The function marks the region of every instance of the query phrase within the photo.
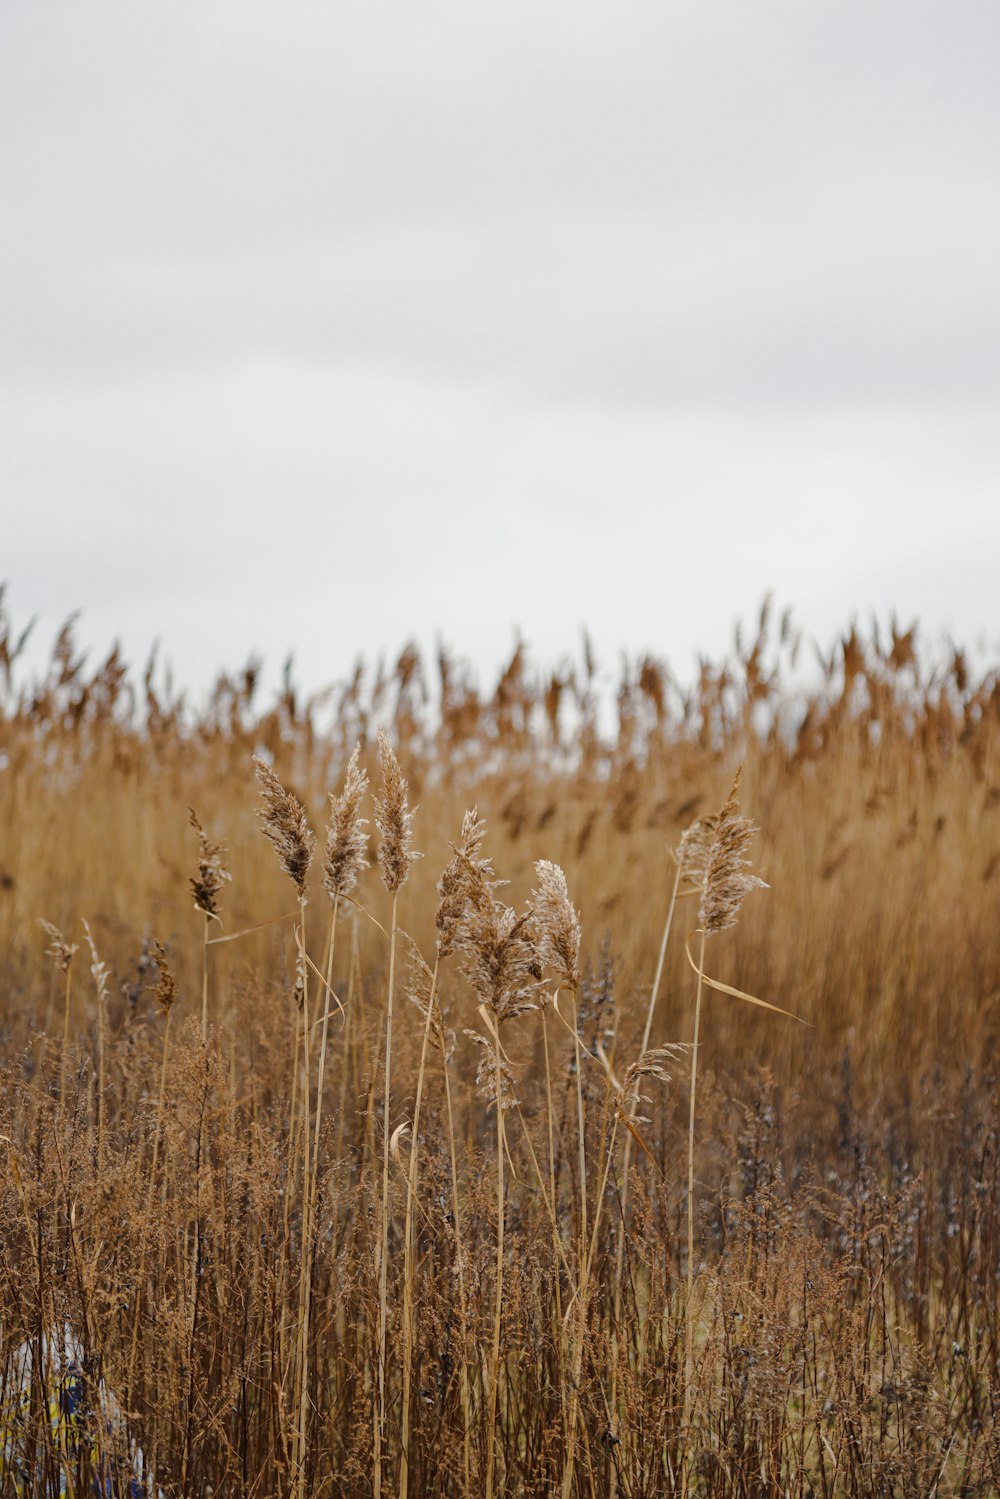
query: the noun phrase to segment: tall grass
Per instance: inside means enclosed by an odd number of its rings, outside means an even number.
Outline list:
[[[1000,1485],[1000,1117],[992,1068],[1000,1015],[1000,684],[955,653],[931,670],[907,633],[843,640],[808,691],[791,687],[792,635],[771,635],[766,615],[755,640],[685,690],[654,660],[627,666],[619,685],[617,731],[596,732],[597,669],[532,680],[521,652],[487,696],[442,659],[440,701],[422,717],[418,658],[406,652],[394,677],[347,686],[329,723],[288,684],[274,707],[257,708],[255,672],[222,679],[204,714],[167,694],[154,668],[136,692],[116,657],[88,676],[67,629],[44,682],[18,682],[15,633],[5,624],[6,692],[0,726],[0,952],[5,984],[0,1112],[0,1499],[70,1472],[77,1491],[136,1479],[137,1449],[165,1495],[550,1495],[988,1493]],[[46,1398],[52,1332],[67,1325],[79,1341],[82,1400],[71,1420]],[[727,793],[742,762],[741,804],[754,819],[753,866],[772,888],[727,929],[749,829]],[[313,833],[329,794],[330,826],[322,869],[312,868]],[[93,984],[70,983],[77,938],[87,943]],[[377,824],[380,882],[367,874],[366,810]],[[426,863],[411,874],[411,797]],[[366,803],[379,723],[382,792]],[[749,996],[805,1019],[809,1029],[741,1002]],[[306,913],[325,891],[329,921]],[[255,818],[254,753],[264,812]]]

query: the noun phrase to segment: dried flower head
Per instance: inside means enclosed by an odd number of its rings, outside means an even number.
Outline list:
[[[750,862],[745,856],[753,833],[757,830],[750,820],[739,815],[738,805],[741,771],[737,771],[729,796],[717,820],[714,838],[708,855],[702,885],[700,916],[703,929],[708,934],[735,926],[744,897],[754,888],[767,888],[766,883],[756,875],[746,873]]]
[[[464,1033],[483,1050],[477,1069],[476,1082],[478,1093],[488,1104],[506,1111],[517,1105],[513,1072],[502,1052],[498,1056],[495,1043],[476,1030],[466,1029]]]
[[[199,841],[199,853],[198,874],[189,881],[194,898],[196,908],[208,916],[218,919],[218,899],[224,883],[231,880],[231,874],[221,861],[222,846],[210,840],[193,809],[189,808],[190,824],[197,833]]]
[[[458,927],[455,945],[465,958],[463,969],[481,1003],[486,1005],[501,1023],[537,1007],[535,1001],[543,971],[534,923],[534,914],[530,909],[521,915],[495,898],[492,884],[475,862],[465,861],[468,884],[468,898],[465,916]]]
[[[375,824],[382,837],[376,852],[384,884],[391,895],[395,895],[406,880],[411,865],[418,856],[412,849],[412,827],[413,813],[408,806],[407,785],[385,730],[378,728],[378,755],[383,774],[384,796],[375,799]]]
[[[82,919],[81,923],[84,929],[84,933],[91,957],[90,971],[101,1002],[107,1001],[110,977],[110,970],[107,964],[100,959],[89,924],[86,919]]]
[[[468,905],[470,876],[496,887],[491,861],[478,858],[486,830],[485,822],[478,817],[478,807],[464,813],[461,841],[457,848],[453,846],[453,856],[440,876],[437,886],[439,901],[435,922],[437,934],[437,948],[440,959],[449,956],[457,946],[461,924]]]
[[[294,882],[300,898],[304,897],[306,882],[315,844],[315,836],[310,827],[303,807],[296,797],[285,789],[272,769],[266,762],[255,756],[254,763],[264,805],[259,815],[263,832],[276,850],[282,869]]]
[[[158,981],[153,992],[165,1014],[169,1012],[176,997],[176,984],[174,975],[168,963],[164,947],[159,941],[154,939],[151,944],[152,956],[158,970]]]
[[[682,875],[692,887],[699,888],[703,885],[709,855],[715,838],[718,820],[715,815],[696,818],[681,836],[675,854]]]
[[[330,820],[327,835],[323,883],[332,900],[350,893],[367,864],[367,820],[360,815],[361,805],[369,785],[367,774],[359,764],[360,748],[358,744],[348,763],[342,794],[338,798],[330,793]]]
[[[58,969],[65,973],[69,970],[73,958],[78,950],[78,945],[67,942],[57,927],[42,919],[40,924],[49,940],[49,945],[46,950],[46,955],[52,958]]]
[[[541,958],[545,965],[554,973],[559,984],[576,990],[580,983],[579,956],[581,933],[579,919],[570,899],[566,879],[561,867],[549,861],[536,861],[535,870],[539,884],[532,897]]]
[[[630,1101],[641,1097],[638,1092],[638,1084],[644,1078],[654,1078],[665,1084],[669,1084],[672,1075],[667,1068],[688,1048],[678,1044],[670,1044],[646,1051],[626,1069],[616,1103],[619,1113]]]

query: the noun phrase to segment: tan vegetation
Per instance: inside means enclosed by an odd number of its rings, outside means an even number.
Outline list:
[[[624,663],[612,723],[603,722],[595,663],[534,678],[520,647],[489,695],[442,655],[435,690],[412,648],[391,672],[303,702],[288,675],[277,703],[258,707],[258,666],[220,680],[202,712],[172,694],[153,662],[137,687],[117,654],[89,672],[66,626],[44,681],[26,685],[11,624],[0,617],[0,949],[4,987],[0,1116],[0,1493],[91,1492],[95,1472],[128,1493],[138,1444],[163,1494],[540,1496],[988,1494],[1000,1486],[1000,1114],[994,1074],[1000,1016],[1000,675],[971,671],[964,654],[922,663],[911,631],[846,637],[812,668],[787,620],[774,632],[765,609],[757,636],[685,690],[659,661]],[[78,1339],[93,1431],[70,1438],[38,1394],[55,1328]],[[116,1395],[116,1427],[93,1418]]]

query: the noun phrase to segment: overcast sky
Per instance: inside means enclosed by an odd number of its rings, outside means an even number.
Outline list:
[[[927,635],[1000,642],[1000,8],[992,1],[653,3],[353,4],[5,0],[0,9],[0,568],[18,621],[37,613],[44,647],[72,608],[95,655],[119,636],[134,659],[159,637],[181,680],[195,686],[258,649],[276,666],[290,648],[310,686],[345,673],[352,658],[439,636],[489,672],[520,629],[544,664],[574,649],[585,624],[606,660],[622,647],[665,654],[683,674],[697,649],[720,650],[768,589],[824,642],[853,615],[920,615]]]

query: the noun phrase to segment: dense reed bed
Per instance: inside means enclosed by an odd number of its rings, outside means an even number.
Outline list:
[[[0,1495],[152,1491],[182,1495],[743,1495],[992,1494],[1000,1484],[1000,1114],[994,1070],[1000,1013],[1000,675],[971,669],[962,653],[922,662],[912,632],[847,636],[812,665],[787,620],[773,631],[765,609],[756,635],[686,689],[656,660],[623,664],[611,716],[594,661],[535,677],[520,648],[490,694],[444,656],[432,676],[412,649],[389,671],[304,702],[288,677],[278,701],[258,706],[257,665],[223,679],[199,712],[173,695],[153,662],[137,682],[116,655],[89,671],[66,627],[44,681],[25,682],[10,621],[0,623],[0,961],[3,977],[0,1136]]]

